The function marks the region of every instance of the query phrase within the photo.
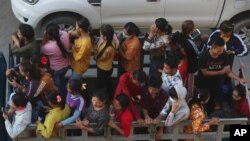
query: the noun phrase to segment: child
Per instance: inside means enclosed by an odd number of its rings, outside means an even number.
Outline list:
[[[179,62],[180,61],[176,58],[170,57],[172,58],[167,58],[164,63],[164,67],[162,73],[162,81],[163,81],[162,85],[162,89],[166,92],[168,93],[169,89],[175,85],[177,84],[182,85],[183,85],[183,82],[180,74],[178,68]]]
[[[76,122],[76,126],[87,132],[91,133],[91,135],[103,135],[104,133],[104,129],[108,122],[109,118],[109,114],[108,110],[106,106],[107,99],[108,99],[105,93],[104,92],[99,90],[93,93],[92,100],[91,99],[92,104],[87,110],[87,114],[85,119],[82,122],[79,118]],[[96,123],[96,125],[89,125],[89,123]]]
[[[239,84],[240,85],[235,86],[235,87],[232,94],[233,100],[233,112],[237,115],[235,116],[246,117],[250,117],[250,114],[248,102],[246,98],[246,90],[244,86]]]
[[[80,79],[70,79],[67,86],[68,92],[66,100],[67,106],[68,104],[71,110],[71,116],[68,118],[57,124],[57,128],[59,128],[66,125],[70,124],[76,121],[82,114],[82,117],[85,111],[85,104],[86,104],[84,99],[83,98],[81,94],[82,82]]]
[[[11,99],[10,104],[10,109],[12,109],[15,114],[12,122],[10,122],[6,113],[4,111],[3,113],[3,117],[5,121],[5,124],[6,130],[9,135],[12,139],[16,138],[21,132],[23,132],[28,125],[29,124],[31,123],[31,117],[32,109],[31,105],[25,97],[18,93],[16,94],[15,94],[9,99]]]
[[[186,89],[183,85],[179,85],[177,84],[169,90],[169,95],[170,97],[166,104],[162,110],[159,116],[160,117],[168,116],[167,117],[165,121],[165,125],[168,126],[172,126],[188,118],[189,116],[190,111],[185,99],[186,93],[187,95],[187,91]],[[169,113],[167,112],[170,111]]]
[[[114,123],[114,121],[110,120],[108,124],[109,126],[113,128],[120,134],[126,137],[128,137],[130,135],[130,131],[132,127],[132,123],[134,119],[132,114],[130,110],[129,111],[130,98],[126,95],[122,93],[115,98],[113,102],[113,106],[115,110],[115,120],[121,124],[121,127],[120,127]]]
[[[215,125],[218,124],[219,120],[219,118],[215,118],[215,117],[209,120],[209,122],[203,123],[203,122],[206,118],[205,109],[204,111],[204,106],[208,103],[210,96],[210,94],[208,90],[206,89],[199,89],[198,92],[197,92],[193,95],[193,99],[189,102],[190,111],[190,115],[189,119],[192,120],[192,126],[188,126],[184,127],[184,132],[189,133],[198,134],[198,135],[203,132],[209,130],[211,125]]]
[[[68,117],[70,113],[70,109],[63,101],[63,100],[60,95],[56,92],[51,92],[53,93],[49,93],[46,97],[51,108],[46,116],[44,121],[38,121],[37,123],[37,127],[36,132],[41,135],[45,138],[47,138],[47,139],[53,136],[56,136],[57,134],[57,130],[55,130],[55,124]]]

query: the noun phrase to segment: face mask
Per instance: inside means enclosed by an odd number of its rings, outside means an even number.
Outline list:
[[[169,100],[173,103],[177,101],[175,100],[171,97],[169,97]]]
[[[131,37],[131,36],[128,35],[124,32],[122,32],[122,36],[127,39]]]

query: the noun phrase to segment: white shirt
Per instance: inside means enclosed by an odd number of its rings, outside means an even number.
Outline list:
[[[21,132],[23,132],[28,125],[29,123],[30,125],[31,121],[32,108],[30,103],[28,103],[25,109],[20,111],[16,111],[15,114],[13,122],[11,124],[10,122],[7,118],[7,120],[5,120],[5,126],[7,131],[9,135],[12,139],[16,138]]]
[[[169,89],[174,86],[174,85],[179,84],[183,85],[183,82],[181,76],[179,72],[179,70],[177,70],[176,74],[172,76],[169,75],[165,73],[164,72],[163,70],[162,75],[162,80],[163,82],[161,87],[164,91],[168,93]]]

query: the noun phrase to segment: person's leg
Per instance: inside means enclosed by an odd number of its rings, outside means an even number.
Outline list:
[[[66,98],[67,88],[66,90],[66,85],[67,83],[65,78],[64,77],[68,69],[68,67],[67,67],[65,68],[64,68],[60,70],[55,72],[54,75],[54,80],[55,84],[57,87],[61,95],[64,99]]]

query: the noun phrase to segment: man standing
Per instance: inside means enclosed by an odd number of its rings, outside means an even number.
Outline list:
[[[224,49],[225,43],[225,41],[220,37],[218,37],[218,38],[214,40],[210,49],[209,49],[205,52],[201,54],[198,61],[199,65],[198,77],[196,85],[199,88],[207,88],[210,92],[211,94],[210,99],[208,103],[208,107],[210,107],[207,112],[210,114],[213,110],[214,105],[215,101],[221,101],[220,96],[222,92],[222,87],[224,79],[226,75],[231,78],[237,80],[242,84],[244,84],[245,80],[241,78],[240,78],[233,73],[230,68],[230,63],[229,58],[227,54]]]

